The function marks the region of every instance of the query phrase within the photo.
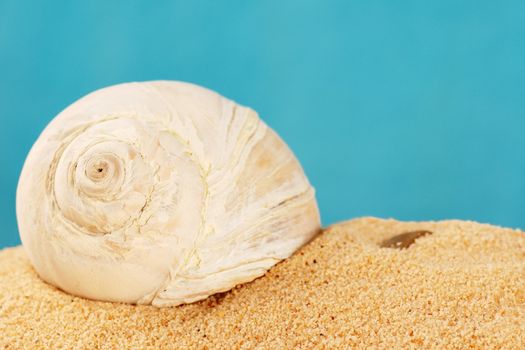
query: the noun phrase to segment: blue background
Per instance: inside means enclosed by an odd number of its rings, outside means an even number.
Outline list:
[[[0,0],[0,247],[19,243],[14,209],[16,184],[25,156],[41,130],[64,107],[94,89],[121,82],[160,79],[184,80],[204,85],[257,110],[263,119],[280,133],[296,153],[316,189],[324,224],[366,215],[413,220],[459,218],[525,228],[525,1],[192,1],[81,1],[76,2]]]

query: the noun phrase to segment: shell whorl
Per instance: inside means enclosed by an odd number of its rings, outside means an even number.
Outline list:
[[[261,121],[253,110],[239,105],[209,90],[188,83],[161,81],[122,84],[95,91],[69,106],[50,123],[33,146],[24,165],[17,190],[17,215],[22,242],[38,274],[46,281],[70,293],[94,299],[166,306],[196,301],[254,279],[276,263],[289,256],[318,232],[320,224],[314,192],[296,159],[283,141]]]

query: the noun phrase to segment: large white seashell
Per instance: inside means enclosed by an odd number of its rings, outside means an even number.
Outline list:
[[[70,293],[93,299],[165,306],[193,302],[256,278],[311,239],[320,230],[319,214],[313,190],[294,155],[280,138],[260,120],[253,110],[239,105],[207,89],[181,82],[158,81],[117,85],[96,91],[79,100],[60,113],[44,130],[28,155],[19,182],[17,194],[17,215],[22,242],[35,269],[44,280]]]

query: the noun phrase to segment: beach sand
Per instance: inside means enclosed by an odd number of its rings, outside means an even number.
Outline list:
[[[362,218],[332,226],[291,257],[275,266],[264,277],[198,303],[161,309],[150,306],[140,306],[93,301],[71,296],[41,281],[32,268],[21,246],[0,251],[0,349],[189,349],[257,349],[374,348],[385,349],[412,348],[469,349],[525,349],[525,234],[521,231],[464,221],[414,222],[407,223],[373,218]],[[380,248],[380,242],[398,234],[415,230],[429,230],[432,234],[418,239],[407,249]]]

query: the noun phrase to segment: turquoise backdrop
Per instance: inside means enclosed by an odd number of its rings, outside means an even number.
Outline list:
[[[15,213],[16,181],[28,150],[46,124],[64,107],[94,89],[121,82],[160,79],[185,80],[206,86],[252,108],[291,145],[316,188],[324,225],[364,215],[391,217],[407,220],[468,219],[525,229],[525,1],[324,1],[48,1],[0,0],[0,247],[19,244]]]

